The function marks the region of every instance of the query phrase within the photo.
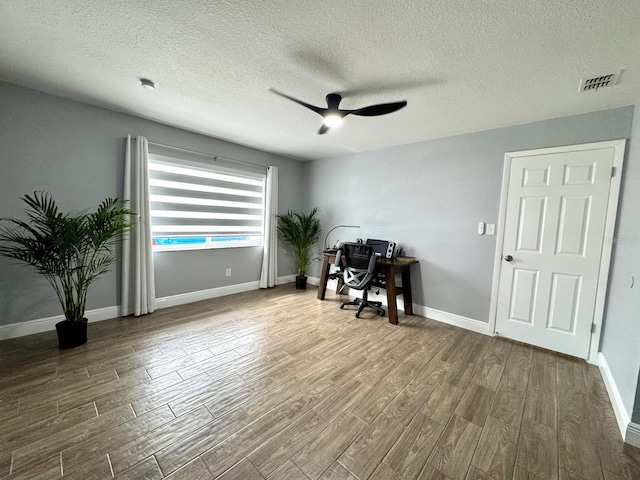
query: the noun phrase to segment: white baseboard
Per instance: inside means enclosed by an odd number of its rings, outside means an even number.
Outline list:
[[[245,283],[158,298],[156,302],[157,309],[161,309],[258,289],[259,281]],[[413,309],[416,314],[438,321],[486,335],[491,335],[488,323],[420,305],[414,304]],[[55,324],[65,319],[63,315],[55,316],[7,325],[0,325],[0,340],[14,338],[54,330]],[[115,318],[129,312],[121,312],[119,305],[91,310],[87,310],[86,315],[90,322],[95,322]],[[277,285],[294,282],[296,274],[277,277]],[[386,295],[372,293],[369,298],[380,301],[386,306],[387,302]],[[308,284],[313,285],[319,285],[320,278],[308,276]],[[335,290],[337,284],[336,280],[329,280],[327,290]],[[349,294],[360,297],[362,293],[354,290]],[[398,309],[403,310],[403,304],[399,301]]]
[[[281,285],[283,284],[295,282],[296,275],[295,274],[291,275],[277,277],[276,281],[276,285]]]
[[[436,321],[458,327],[478,333],[490,336],[493,336],[493,332],[490,331],[489,323],[478,320],[424,306],[414,304],[414,312],[420,315]]]
[[[232,285],[185,293],[171,296],[159,298],[156,301],[156,305],[158,309],[171,307],[200,301],[219,297],[259,289],[259,281],[257,281]]]
[[[633,446],[640,448],[640,424],[630,422],[626,433],[625,442]]]
[[[166,308],[248,291],[258,289],[259,281],[245,283],[158,298],[155,303],[158,309]],[[416,314],[438,321],[486,335],[491,335],[488,323],[423,306],[414,304],[413,309]],[[51,317],[13,324],[0,326],[0,340],[12,338],[54,330],[56,323],[63,320],[63,315]],[[86,317],[92,322],[100,321],[119,317],[123,313],[118,306],[113,306],[86,311]],[[296,274],[277,277],[277,285],[294,282]],[[381,301],[386,307],[387,303],[386,295],[371,293],[370,299]],[[319,285],[320,278],[309,276],[307,282],[312,285]],[[336,290],[336,280],[329,280],[327,290]],[[361,292],[355,290],[349,293],[354,296],[362,296]],[[399,301],[398,309],[403,311],[403,304]]]
[[[259,281],[245,283],[192,292],[159,298],[156,301],[156,307],[159,309],[191,303],[198,301],[259,289]],[[55,330],[55,324],[65,319],[64,315],[55,316],[6,325],[0,325],[0,340],[2,340]],[[85,311],[85,315],[91,323],[116,318],[124,314],[125,315],[131,312],[122,312],[119,306],[112,306]]]
[[[320,284],[320,280],[318,277],[314,277],[308,276],[307,278],[307,282],[312,285],[318,286]],[[291,281],[295,281],[295,275],[291,275],[292,279]],[[335,285],[334,288],[335,290]]]
[[[608,364],[604,355],[600,352],[598,355],[598,365],[602,375],[616,418],[622,439],[626,438],[628,425],[630,424],[630,415],[625,408],[618,389]]]
[[[443,323],[458,327],[486,335],[493,336],[488,323],[478,320],[447,312],[424,306],[413,303],[413,312],[418,315]],[[377,301],[381,301],[383,305],[388,306],[386,294],[377,295],[374,293],[369,293],[369,299]],[[327,285],[327,291],[335,291],[337,280],[328,280]],[[355,290],[350,290],[349,295],[361,298],[362,292]],[[310,276],[308,282],[318,286],[320,279],[314,278],[311,282],[312,278]],[[404,306],[403,302],[398,302],[397,306],[398,310],[404,311]]]
[[[55,324],[65,319],[64,315],[59,315],[23,322],[6,325],[0,325],[0,340],[2,340],[55,330]],[[101,321],[118,317],[120,310],[118,306],[110,306],[86,311],[85,315],[92,322]]]
[[[286,284],[288,283],[292,283],[296,281],[296,274],[291,275],[283,276],[278,277],[276,283],[278,285]],[[307,284],[316,286],[320,284],[320,279],[316,277],[307,276]]]

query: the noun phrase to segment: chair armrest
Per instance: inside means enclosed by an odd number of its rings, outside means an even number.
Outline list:
[[[341,267],[342,253],[342,249],[339,248],[336,253],[336,258],[334,264],[336,266]]]
[[[377,259],[378,258],[374,255],[373,254],[369,260],[368,271],[367,269],[368,274],[373,274],[375,269]]]

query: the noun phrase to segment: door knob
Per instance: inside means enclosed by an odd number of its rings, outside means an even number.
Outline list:
[[[513,257],[510,255],[505,255],[504,258],[504,260],[508,262],[512,262],[513,261]]]

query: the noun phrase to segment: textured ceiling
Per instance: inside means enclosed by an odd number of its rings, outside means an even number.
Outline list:
[[[351,0],[306,1],[302,0],[1,0],[0,5],[0,80],[128,113],[268,151],[303,159],[315,159],[632,104],[640,99],[640,0]],[[409,105],[398,112],[378,117],[347,117],[343,126],[321,136],[316,133],[323,120],[316,114],[268,91],[270,86],[321,107],[328,92],[344,92],[343,109],[406,99]],[[579,78],[623,70],[620,84],[596,92],[578,93]],[[138,83],[143,76],[156,82],[156,91],[143,90]]]

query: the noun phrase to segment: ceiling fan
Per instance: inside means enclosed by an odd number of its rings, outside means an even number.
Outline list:
[[[325,108],[312,105],[283,93],[273,88],[269,88],[272,92],[297,103],[317,113],[323,117],[324,123],[319,130],[317,134],[325,134],[330,128],[340,126],[345,116],[349,115],[368,116],[376,116],[391,113],[400,109],[407,105],[407,101],[379,104],[351,110],[339,109],[339,105],[342,99],[341,95],[337,93],[331,93],[326,96],[327,107]]]

